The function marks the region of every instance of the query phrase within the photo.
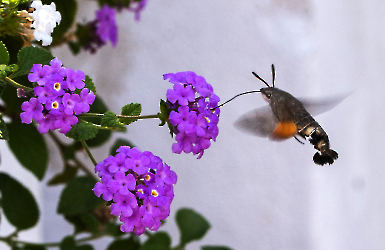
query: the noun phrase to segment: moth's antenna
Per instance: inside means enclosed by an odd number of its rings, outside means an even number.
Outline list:
[[[275,82],[275,78],[276,76],[274,64],[271,65],[272,71],[272,83],[274,89]]]
[[[239,97],[239,96],[251,93],[262,92],[259,90],[252,90],[254,91],[249,91],[238,94],[232,98],[225,102],[221,104],[216,107],[211,109],[212,110],[213,110],[222,106],[226,104],[231,101],[237,97]]]
[[[266,86],[270,87],[267,82],[254,72],[251,73],[257,78],[264,83],[265,83]]]

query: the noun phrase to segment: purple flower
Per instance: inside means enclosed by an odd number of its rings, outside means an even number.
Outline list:
[[[43,105],[35,98],[32,98],[28,101],[30,102],[26,101],[22,103],[21,108],[24,112],[20,114],[21,120],[24,123],[30,124],[32,121],[32,119],[37,120],[39,120],[43,118],[43,112],[42,114],[43,109]]]
[[[172,152],[179,154],[182,152],[188,153],[199,154],[198,159],[202,157],[204,152],[211,144],[211,140],[215,141],[218,134],[218,129],[217,125],[219,120],[220,109],[218,107],[219,97],[214,94],[212,86],[201,76],[196,75],[193,71],[164,74],[164,80],[169,79],[170,82],[174,84],[173,89],[168,89],[166,94],[168,107],[170,113],[169,120],[173,128],[173,133],[176,134],[175,141],[172,147]]]
[[[81,71],[63,67],[61,62],[58,58],[54,58],[49,65],[34,64],[28,77],[30,81],[37,82],[38,85],[33,89],[35,98],[31,98],[30,101],[22,103],[22,110],[26,112],[20,114],[23,123],[31,123],[33,118],[38,124],[37,130],[41,133],[46,133],[50,130],[58,129],[62,133],[67,133],[78,120],[76,116],[89,111],[91,105],[95,99],[94,93],[86,88],[82,89],[84,86],[85,74]],[[77,89],[81,89],[80,95],[73,93]]]
[[[75,105],[79,102],[80,102],[80,98],[79,95],[75,94],[64,93],[62,100],[64,110],[63,108],[63,110],[66,115],[71,115],[73,114]]]
[[[31,73],[28,76],[28,80],[31,82],[36,82],[40,85],[44,85],[49,79],[50,81],[51,73],[51,67],[47,65],[42,66],[41,64],[34,64],[31,69]]]
[[[121,231],[129,233],[133,232],[138,235],[144,234],[145,228],[154,231],[158,230],[162,220],[168,217],[170,210],[170,205],[174,197],[173,186],[177,181],[177,176],[175,172],[158,157],[147,151],[142,152],[137,148],[130,148],[126,146],[122,146],[117,150],[118,154],[115,156],[110,156],[96,166],[95,170],[101,178],[101,182],[98,182],[93,189],[95,195],[99,197],[102,195],[104,200],[108,201],[112,200],[111,207],[111,214],[120,217],[121,224]]]
[[[138,21],[140,20],[140,14],[146,6],[148,1],[149,0],[143,0],[139,2],[132,2],[131,1],[129,10],[133,11],[135,14],[135,20]],[[136,4],[136,6],[132,7],[132,5],[133,5]]]
[[[67,80],[66,78],[67,87],[72,91],[74,91],[76,88],[81,89],[84,87],[85,83],[84,84],[85,76],[84,72],[83,72],[79,70],[74,70],[70,68],[67,68],[66,71]]]
[[[109,40],[111,41],[113,47],[115,47],[117,43],[118,35],[117,27],[115,19],[115,10],[107,5],[104,6],[104,7],[96,12],[97,26],[96,34],[97,34],[102,42],[105,43]]]

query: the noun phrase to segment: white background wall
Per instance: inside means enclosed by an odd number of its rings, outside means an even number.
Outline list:
[[[123,137],[131,140],[143,150],[148,150],[161,157],[178,173],[178,179],[170,219],[163,229],[171,233],[174,246],[180,237],[173,219],[176,210],[181,207],[192,207],[205,216],[213,227],[202,241],[189,245],[188,249],[197,249],[204,244],[221,244],[237,249],[313,249],[317,250],[364,249],[385,249],[385,209],[385,171],[383,159],[384,120],[384,78],[385,28],[384,23],[385,1],[346,1],[266,0],[238,2],[213,0],[177,1],[173,0],[151,1],[144,11],[140,22],[135,22],[131,13],[118,14],[119,42],[116,50],[107,46],[95,55],[85,53],[73,58],[65,47],[54,51],[54,55],[59,57],[67,67],[81,69],[93,78],[99,93],[114,112],[118,113],[123,105],[133,102],[142,102],[143,114],[154,114],[159,111],[158,102],[172,85],[161,78],[164,73],[191,70],[205,77],[223,102],[238,93],[263,87],[250,73],[255,70],[270,83],[270,65],[274,63],[277,70],[276,86],[290,92],[295,96],[327,97],[354,91],[347,99],[334,109],[315,118],[328,133],[333,148],[339,153],[339,158],[332,166],[318,166],[311,161],[315,151],[310,144],[301,145],[293,139],[278,143],[244,134],[233,128],[233,123],[241,114],[266,104],[259,94],[245,95],[222,108],[219,126],[220,132],[217,140],[199,161],[193,155],[176,155],[171,153],[172,140],[166,128],[158,127],[158,121],[139,121],[129,127],[126,135],[115,134],[114,138]],[[0,142],[2,159],[1,171],[7,171],[26,185],[31,186],[43,212],[38,228],[27,233],[24,239],[34,241],[58,241],[73,228],[55,216],[57,198],[61,188],[45,188],[30,174],[22,171],[8,151],[5,142]],[[79,20],[92,20],[97,6],[90,2],[81,2]],[[57,150],[53,150],[46,180],[61,168]],[[108,156],[105,148],[92,151],[99,162]],[[98,241],[98,249],[104,249],[109,240]],[[8,229],[2,226],[0,234],[5,236]],[[92,164],[84,157],[91,169]]]

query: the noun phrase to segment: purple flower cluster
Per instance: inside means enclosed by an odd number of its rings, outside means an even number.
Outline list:
[[[117,44],[118,38],[118,28],[116,24],[116,20],[115,19],[116,13],[115,9],[111,8],[107,5],[106,5],[96,12],[96,19],[88,24],[89,34],[84,45],[84,49],[88,50],[92,53],[95,53],[98,49],[106,44],[108,40],[110,40],[114,48]]]
[[[37,130],[41,133],[46,133],[50,130],[59,129],[59,132],[65,134],[72,128],[70,127],[78,122],[78,118],[75,116],[89,111],[90,105],[94,102],[95,96],[93,92],[84,87],[85,74],[81,71],[63,67],[61,62],[58,58],[54,58],[49,65],[34,64],[31,69],[31,73],[27,76],[30,82],[36,82],[37,86],[33,88],[34,96],[28,101],[22,102],[21,109],[26,112],[20,113],[21,121],[28,124],[35,120],[38,124]],[[82,89],[78,95],[73,92],[77,89]]]
[[[220,99],[214,94],[212,86],[201,76],[196,75],[193,71],[164,74],[164,80],[169,79],[170,82],[174,84],[173,89],[168,89],[166,95],[169,105],[172,110],[169,115],[169,119],[174,128],[175,138],[177,142],[172,145],[172,152],[179,154],[182,152],[188,153],[199,154],[198,159],[202,157],[205,149],[209,148],[211,144],[211,140],[215,141],[218,134],[218,129],[217,125],[219,120],[220,110],[217,106]]]
[[[107,5],[103,5],[105,6],[96,12],[97,26],[96,34],[97,34],[103,43],[106,43],[108,39],[109,40],[111,41],[113,47],[115,47],[117,43],[118,37],[118,31],[115,19],[116,14],[115,9],[111,8]]]
[[[108,202],[112,200],[111,209],[111,214],[120,217],[120,221],[123,223],[120,228],[122,232],[133,232],[138,235],[144,234],[146,228],[152,231],[157,231],[161,225],[161,221],[168,217],[170,213],[170,205],[174,197],[173,186],[177,181],[177,175],[168,165],[162,162],[162,159],[154,155],[148,151],[142,152],[137,148],[131,148],[127,146],[122,146],[115,152],[119,152],[114,156],[110,156],[96,166],[95,171],[101,179],[101,182],[97,182],[93,190],[96,196],[101,197]]]

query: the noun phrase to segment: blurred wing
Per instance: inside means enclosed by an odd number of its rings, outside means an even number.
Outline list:
[[[279,123],[272,111],[270,106],[263,106],[263,107],[256,109],[250,111],[241,116],[233,125],[240,130],[251,134],[257,136],[262,137],[266,137],[272,134],[275,128]]]
[[[353,93],[351,92],[349,93],[335,96],[322,99],[315,100],[315,99],[298,98],[298,99],[303,105],[308,112],[313,116],[321,114],[328,111],[332,109],[338,105],[345,99]]]

